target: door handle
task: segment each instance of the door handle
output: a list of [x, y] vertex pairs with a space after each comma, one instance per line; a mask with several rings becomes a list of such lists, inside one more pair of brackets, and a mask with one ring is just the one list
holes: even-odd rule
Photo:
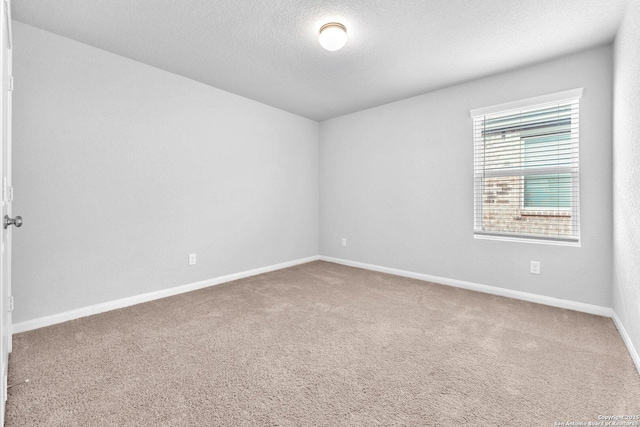
[[8, 229], [8, 226], [13, 225], [16, 227], [21, 227], [23, 222], [22, 217], [20, 216], [16, 216], [15, 218], [11, 218], [7, 215], [5, 215], [4, 220], [4, 229]]

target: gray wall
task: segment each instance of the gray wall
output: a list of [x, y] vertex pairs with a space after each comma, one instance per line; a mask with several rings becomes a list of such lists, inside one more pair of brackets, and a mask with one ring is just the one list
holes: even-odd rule
[[[13, 271], [14, 321], [18, 322], [118, 299], [318, 254], [318, 123], [16, 22], [14, 26], [14, 72], [17, 81], [14, 96], [14, 213], [24, 216], [25, 225], [14, 233]], [[188, 253], [198, 253], [197, 266], [187, 266]]]
[[629, 8], [615, 42], [614, 60], [614, 129], [613, 152], [614, 171], [613, 180], [614, 219], [614, 239], [613, 306], [637, 350], [640, 351], [640, 47], [640, 1], [629, 1]]
[[[323, 122], [320, 127], [320, 211], [321, 227], [320, 250], [322, 255], [367, 263], [604, 306], [611, 306], [612, 244], [612, 153], [612, 53], [610, 45], [561, 59], [452, 87]], [[471, 109], [576, 88], [585, 87], [581, 105], [581, 247], [572, 247], [473, 239], [473, 153]], [[529, 273], [530, 260], [540, 261], [542, 274], [538, 276]], [[348, 238], [348, 247], [341, 247], [341, 237]]]

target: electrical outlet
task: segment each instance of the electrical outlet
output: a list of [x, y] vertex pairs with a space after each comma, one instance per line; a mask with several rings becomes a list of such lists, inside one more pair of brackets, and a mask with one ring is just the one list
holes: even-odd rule
[[348, 246], [347, 245], [347, 240], [346, 238], [342, 238], [341, 245], [344, 247]]
[[189, 254], [188, 263], [191, 266], [196, 264], [196, 255], [195, 253], [193, 254]]
[[530, 268], [530, 273], [533, 274], [537, 274], [539, 275], [541, 271], [541, 263], [537, 261], [531, 261]]

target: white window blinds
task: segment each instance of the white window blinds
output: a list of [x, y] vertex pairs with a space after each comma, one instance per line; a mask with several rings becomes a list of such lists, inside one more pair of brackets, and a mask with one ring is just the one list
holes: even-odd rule
[[477, 237], [489, 236], [573, 243], [579, 242], [580, 231], [579, 192], [579, 99], [583, 89], [579, 89], [472, 111], [474, 142], [474, 232]]

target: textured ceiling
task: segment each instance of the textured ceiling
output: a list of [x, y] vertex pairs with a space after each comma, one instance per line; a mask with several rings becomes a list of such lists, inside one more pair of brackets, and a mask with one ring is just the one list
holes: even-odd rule
[[[13, 18], [19, 21], [318, 121], [408, 97], [450, 85], [611, 42], [624, 13], [627, 0], [221, 0], [12, 0]], [[338, 52], [326, 52], [318, 44], [317, 35], [320, 25], [336, 20], [346, 25], [350, 37], [346, 47]]]

